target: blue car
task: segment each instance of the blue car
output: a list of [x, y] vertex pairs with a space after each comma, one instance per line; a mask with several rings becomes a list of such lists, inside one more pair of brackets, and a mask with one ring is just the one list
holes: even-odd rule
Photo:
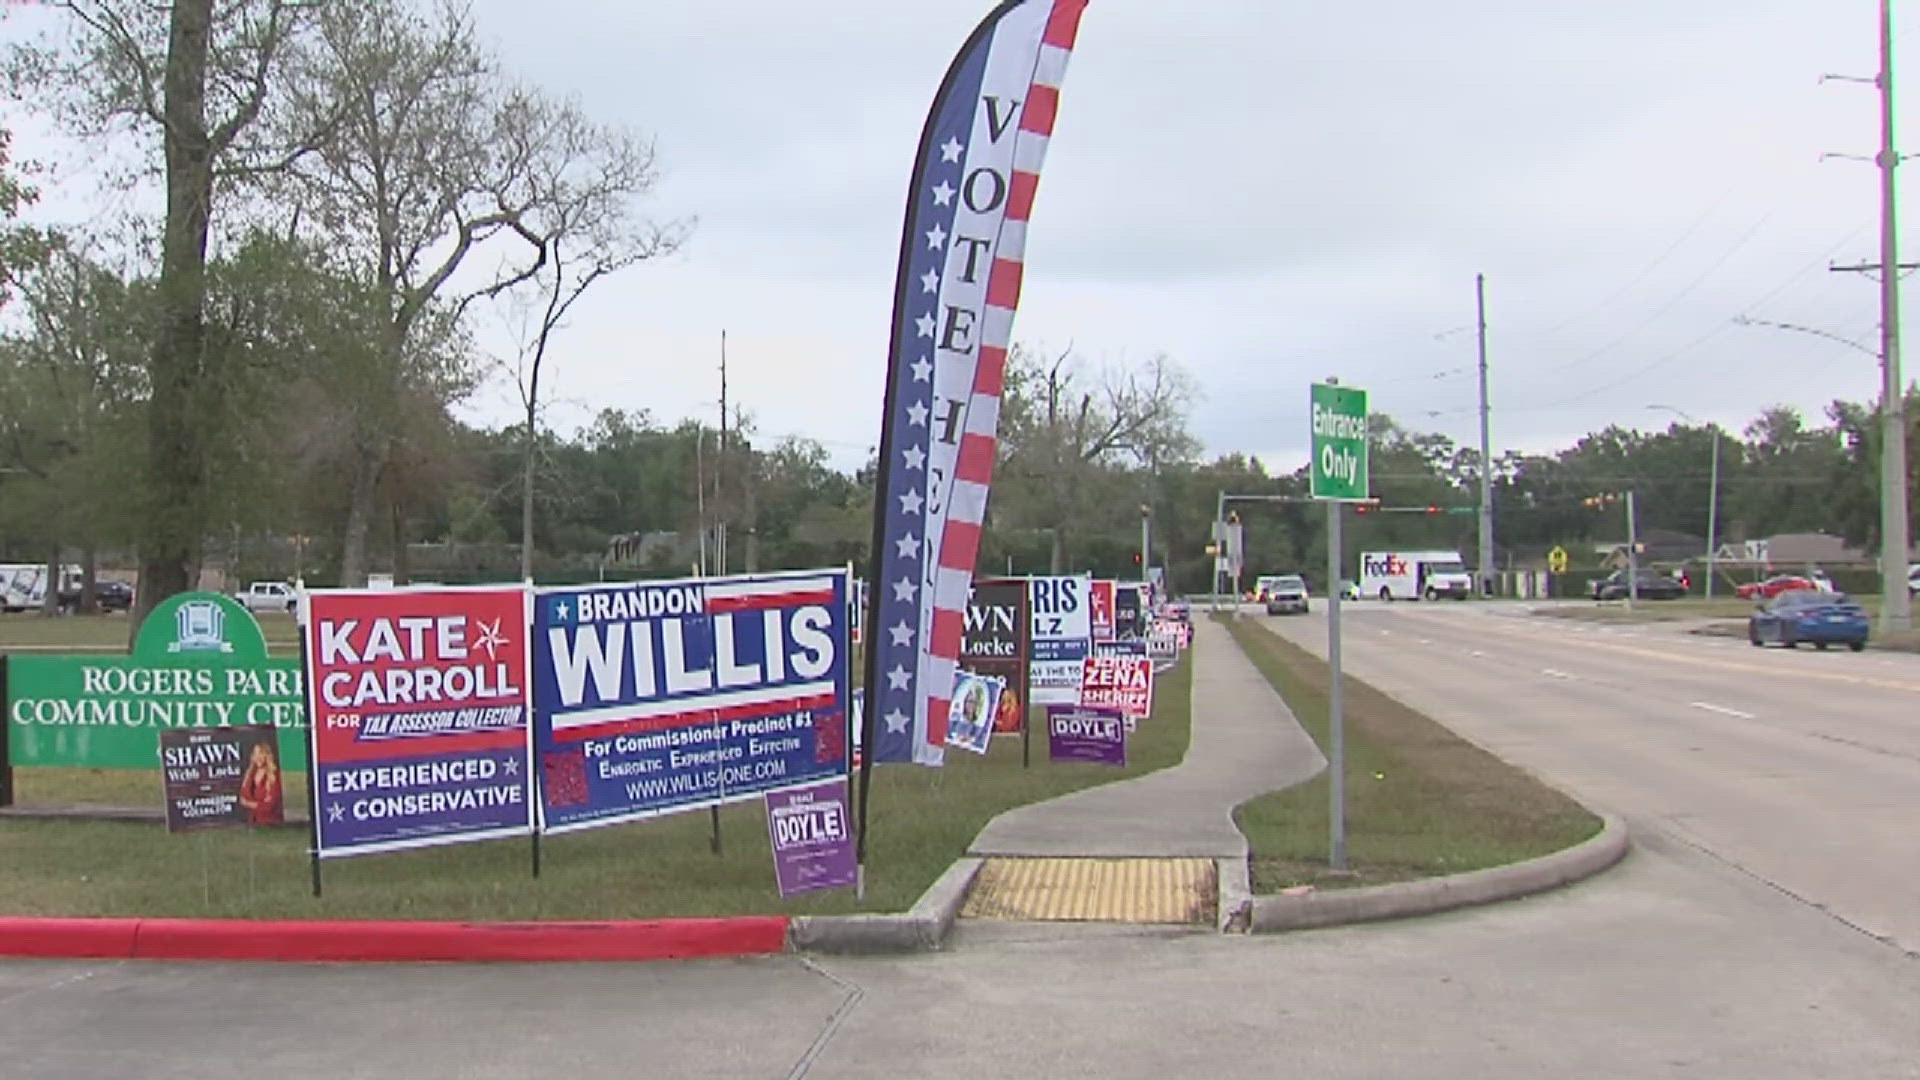
[[1794, 590], [1779, 595], [1752, 613], [1749, 619], [1749, 641], [1757, 647], [1772, 641], [1791, 648], [1804, 640], [1823, 650], [1833, 644], [1844, 644], [1857, 653], [1865, 648], [1869, 632], [1869, 620], [1864, 610], [1844, 594], [1813, 590]]

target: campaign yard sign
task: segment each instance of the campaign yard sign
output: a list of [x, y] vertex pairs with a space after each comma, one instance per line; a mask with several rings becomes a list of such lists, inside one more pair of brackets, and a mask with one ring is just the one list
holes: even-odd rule
[[1024, 730], [1029, 693], [1031, 624], [1025, 580], [988, 580], [975, 583], [965, 612], [959, 667], [961, 671], [1005, 680], [994, 716], [992, 733], [1018, 733]]
[[1151, 714], [1153, 674], [1152, 660], [1145, 656], [1102, 656], [1088, 657], [1084, 664], [1080, 705], [1118, 709], [1124, 716], [1134, 719], [1145, 718]]
[[1091, 579], [1090, 575], [1033, 577], [1028, 580], [1032, 634], [1032, 660], [1030, 666], [1030, 701], [1035, 704], [1078, 704], [1082, 678], [1081, 665], [1091, 650]]
[[1183, 644], [1180, 628], [1182, 624], [1168, 620], [1156, 620], [1146, 641], [1148, 656], [1158, 665], [1170, 665], [1176, 662]]
[[230, 597], [208, 592], [176, 594], [158, 604], [141, 625], [129, 655], [51, 655], [15, 653], [8, 658], [4, 736], [13, 766], [153, 770], [160, 766], [157, 733], [175, 730], [199, 730], [231, 725], [269, 724], [279, 731], [278, 757], [290, 771], [306, 768], [306, 738], [300, 667], [293, 658], [272, 658], [254, 616]]
[[314, 750], [313, 770], [318, 855], [325, 858], [526, 834], [533, 828], [527, 725], [527, 592], [517, 587], [312, 591], [304, 633]]
[[1148, 642], [1138, 639], [1133, 640], [1100, 642], [1094, 644], [1093, 655], [1104, 657], [1128, 657], [1149, 655]]
[[1138, 583], [1120, 583], [1115, 586], [1113, 601], [1114, 637], [1118, 640], [1138, 640], [1144, 637], [1144, 617], [1147, 610], [1143, 596], [1144, 587]]
[[1125, 767], [1127, 720], [1118, 709], [1087, 706], [1050, 706], [1046, 709], [1050, 760], [1054, 762], [1083, 762]]
[[857, 874], [856, 852], [848, 814], [848, 784], [842, 776], [802, 788], [765, 794], [765, 804], [779, 892], [783, 898], [811, 891], [855, 886]]
[[284, 823], [283, 787], [280, 774], [276, 728], [266, 725], [162, 730], [159, 739], [168, 832], [184, 832], [239, 825], [275, 825]]
[[533, 685], [534, 723], [544, 830], [561, 832], [717, 804], [805, 786], [847, 772], [849, 692], [849, 573], [842, 569], [540, 589], [534, 599]]
[[1115, 581], [1096, 579], [1091, 582], [1089, 595], [1091, 632], [1094, 643], [1109, 641], [1115, 639]]
[[1005, 690], [1004, 680], [962, 671], [957, 677], [951, 705], [946, 743], [983, 754], [988, 752], [998, 707]]

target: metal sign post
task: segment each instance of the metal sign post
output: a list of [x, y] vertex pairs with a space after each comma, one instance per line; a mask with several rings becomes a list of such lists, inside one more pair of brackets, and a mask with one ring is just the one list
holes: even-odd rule
[[1369, 494], [1367, 393], [1361, 389], [1340, 386], [1335, 379], [1310, 386], [1311, 497], [1328, 502], [1328, 659], [1330, 671], [1328, 752], [1330, 777], [1330, 866], [1336, 870], [1347, 870], [1345, 815], [1345, 768], [1340, 589], [1342, 563], [1341, 502], [1367, 501]]
[[1342, 565], [1341, 502], [1331, 500], [1326, 502], [1328, 538], [1328, 656], [1331, 680], [1328, 699], [1329, 719], [1330, 821], [1330, 866], [1337, 871], [1347, 869], [1345, 825], [1345, 767], [1343, 708], [1343, 685], [1340, 630], [1341, 592], [1338, 581]]

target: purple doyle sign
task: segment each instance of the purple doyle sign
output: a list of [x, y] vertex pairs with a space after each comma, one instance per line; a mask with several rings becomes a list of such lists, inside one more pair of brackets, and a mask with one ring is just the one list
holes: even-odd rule
[[765, 802], [779, 891], [782, 897], [809, 891], [853, 886], [856, 876], [855, 850], [849, 825], [847, 785], [843, 777], [802, 788], [766, 794]]
[[1059, 762], [1087, 762], [1119, 766], [1126, 765], [1126, 727], [1124, 714], [1118, 708], [1060, 705], [1047, 707], [1047, 724], [1050, 761]]

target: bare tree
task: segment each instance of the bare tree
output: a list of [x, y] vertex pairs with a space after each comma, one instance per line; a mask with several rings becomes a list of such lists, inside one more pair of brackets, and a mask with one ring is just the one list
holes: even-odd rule
[[626, 133], [595, 126], [570, 107], [556, 107], [551, 117], [548, 150], [532, 163], [540, 201], [528, 214], [528, 226], [544, 239], [546, 261], [516, 299], [522, 313], [516, 382], [524, 411], [521, 543], [522, 579], [532, 580], [535, 481], [541, 377], [550, 344], [574, 305], [596, 282], [631, 265], [676, 251], [687, 235], [691, 222], [658, 223], [633, 216], [633, 201], [651, 191], [658, 177], [653, 148]]
[[[428, 339], [459, 324], [470, 304], [537, 281], [554, 257], [554, 238], [577, 229], [579, 254], [555, 279], [560, 297], [582, 291], [577, 274], [601, 262], [617, 269], [625, 248], [596, 249], [592, 236], [619, 197], [644, 191], [652, 182], [650, 151], [589, 125], [574, 108], [513, 84], [476, 40], [468, 11], [450, 2], [422, 11], [402, 0], [333, 0], [319, 12], [315, 45], [303, 51], [298, 66], [302, 90], [278, 120], [298, 131], [344, 105], [327, 146], [292, 169], [287, 192], [311, 210], [307, 225], [328, 239], [371, 285], [376, 299], [367, 377], [355, 380], [350, 412], [351, 489], [341, 540], [342, 583], [365, 582], [368, 538], [382, 479], [405, 437], [396, 406], [432, 378], [449, 390], [472, 384], [473, 370], [422, 370], [422, 358], [447, 355]], [[562, 210], [577, 205], [577, 219]]]
[[1010, 359], [1002, 420], [1002, 483], [996, 485], [996, 517], [1006, 524], [1042, 529], [1050, 534], [1052, 571], [1058, 574], [1066, 562], [1066, 535], [1092, 511], [1107, 473], [1127, 464], [1151, 467], [1189, 458], [1198, 447], [1186, 430], [1186, 414], [1194, 393], [1189, 377], [1168, 357], [1158, 354], [1141, 367], [1112, 366], [1090, 378], [1070, 347], [1048, 361], [1026, 348], [1017, 348]]

